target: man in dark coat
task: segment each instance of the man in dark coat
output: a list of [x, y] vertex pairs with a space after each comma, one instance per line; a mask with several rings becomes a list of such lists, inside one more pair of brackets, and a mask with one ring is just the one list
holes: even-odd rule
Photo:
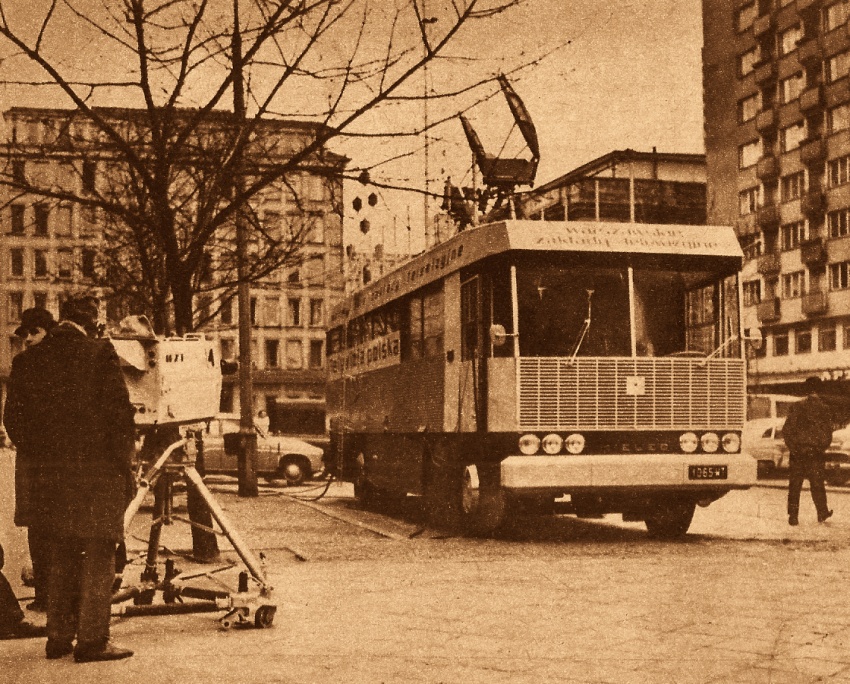
[[[33, 573], [33, 585], [35, 593], [35, 600], [27, 605], [28, 609], [40, 612], [46, 612], [47, 583], [49, 564], [49, 530], [31, 522], [29, 512], [32, 499], [39, 496], [40, 491], [32, 488], [33, 479], [31, 475], [33, 460], [24, 450], [17, 449], [15, 461], [15, 508], [14, 521], [17, 526], [28, 528], [28, 544]], [[41, 342], [56, 324], [52, 314], [46, 309], [39, 307], [33, 307], [22, 312], [20, 324], [14, 334], [22, 339], [26, 349]]]
[[108, 341], [94, 339], [97, 329], [97, 301], [89, 296], [65, 301], [60, 308], [60, 322], [41, 343], [23, 351], [13, 359], [6, 405], [5, 426], [14, 444], [35, 458], [34, 487], [41, 493], [29, 511], [34, 521], [50, 528], [51, 561], [48, 594], [46, 657], [58, 658], [73, 652], [77, 662], [121, 659], [133, 654], [109, 641], [111, 590], [114, 578], [116, 545], [123, 539], [123, 514], [133, 492], [132, 457], [135, 431], [132, 408], [114, 348]]
[[790, 465], [788, 499], [787, 509], [789, 518], [789, 525], [798, 525], [799, 503], [803, 480], [809, 479], [812, 498], [817, 511], [818, 522], [825, 522], [834, 512], [828, 508], [824, 479], [824, 468], [825, 452], [832, 440], [833, 426], [833, 418], [831, 408], [818, 393], [822, 382], [818, 377], [807, 378], [805, 385], [809, 394], [802, 400], [792, 405], [783, 427], [784, 439], [790, 451]]

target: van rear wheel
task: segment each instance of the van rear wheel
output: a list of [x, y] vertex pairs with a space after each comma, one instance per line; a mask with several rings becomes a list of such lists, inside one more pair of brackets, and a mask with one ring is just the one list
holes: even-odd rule
[[647, 512], [645, 518], [645, 523], [650, 536], [656, 539], [675, 539], [684, 536], [687, 532], [692, 521], [696, 505], [695, 501], [689, 499], [669, 498], [662, 498], [653, 503], [651, 507]]

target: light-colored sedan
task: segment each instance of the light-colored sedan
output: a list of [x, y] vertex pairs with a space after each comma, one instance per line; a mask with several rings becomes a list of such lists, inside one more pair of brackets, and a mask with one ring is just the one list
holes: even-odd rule
[[[257, 437], [257, 457], [254, 471], [269, 480], [284, 479], [289, 485], [298, 485], [309, 479], [323, 469], [323, 450], [295, 437], [267, 434], [260, 428], [255, 426]], [[231, 453], [238, 428], [238, 422], [222, 422], [203, 435], [204, 451], [204, 466], [207, 474], [221, 474], [236, 475], [238, 471], [238, 458], [235, 452]], [[229, 448], [225, 449], [225, 440]]]
[[782, 434], [785, 418], [765, 418], [748, 421], [745, 426], [742, 437], [742, 451], [751, 455], [758, 463], [758, 471], [760, 476], [767, 476], [778, 471], [787, 470], [789, 466], [789, 451]]

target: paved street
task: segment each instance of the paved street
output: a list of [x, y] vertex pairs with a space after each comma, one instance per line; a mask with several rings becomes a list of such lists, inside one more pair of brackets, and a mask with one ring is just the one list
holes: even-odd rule
[[[351, 508], [348, 488], [334, 486], [319, 504], [338, 518], [282, 495], [300, 491], [311, 497], [316, 491], [265, 488], [259, 499], [239, 499], [232, 484], [214, 485], [216, 496], [251, 545], [266, 556], [279, 607], [273, 629], [218, 631], [215, 614], [114, 619], [114, 638], [137, 651], [128, 661], [82, 665], [44, 660], [42, 640], [3, 642], [0, 646], [0, 683], [18, 683], [226, 681], [249, 682], [425, 682], [752, 683], [850, 682], [850, 492], [830, 491], [835, 520], [818, 526], [810, 500], [806, 498], [799, 528], [788, 528], [784, 513], [784, 491], [778, 483], [731, 495], [697, 514], [687, 542], [665, 543], [648, 540], [642, 525], [602, 521], [580, 521], [568, 516], [522, 520], [498, 539], [476, 540], [440, 537], [420, 527], [414, 511], [395, 519]], [[162, 544], [176, 551], [191, 546], [184, 525], [166, 528]], [[133, 552], [144, 551], [146, 515], [140, 514], [130, 547]]]

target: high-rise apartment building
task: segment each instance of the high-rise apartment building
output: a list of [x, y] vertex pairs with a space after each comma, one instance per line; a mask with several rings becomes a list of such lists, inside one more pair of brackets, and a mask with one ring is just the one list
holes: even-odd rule
[[[266, 232], [285, 231], [289, 225], [309, 219], [309, 232], [300, 250], [300, 262], [274, 271], [251, 286], [251, 307], [255, 409], [268, 409], [272, 428], [292, 433], [324, 433], [325, 341], [327, 312], [344, 293], [341, 175], [332, 172], [344, 165], [346, 159], [325, 151], [320, 167], [288, 174], [285, 181], [276, 182], [258, 194], [253, 202], [253, 214]], [[95, 263], [104, 243], [99, 212], [72, 202], [19, 193], [0, 186], [0, 381], [5, 387], [14, 354], [20, 350], [20, 341], [13, 335], [23, 309], [42, 305], [56, 314], [63, 296], [95, 287]], [[65, 188], [78, 195], [88, 189], [100, 191], [109, 159], [98, 145], [98, 132], [63, 109], [14, 108], [4, 113], [5, 140], [0, 148], [3, 165], [22, 177], [37, 179], [39, 187]], [[238, 359], [237, 308], [235, 298], [225, 302], [209, 321], [200, 322], [205, 312], [218, 309], [214, 291], [196, 296], [195, 307], [200, 330], [219, 342], [222, 359]], [[255, 135], [277, 138], [280, 157], [262, 161], [269, 164], [283, 161], [287, 150], [296, 149], [299, 139], [315, 134], [315, 123], [270, 121], [260, 123]], [[222, 412], [239, 411], [236, 376], [225, 376], [221, 402]], [[132, 125], [140, 110], [106, 109], [98, 111], [115, 125]], [[106, 297], [105, 312], [112, 323], [124, 313], [138, 313], [118, 299]], [[114, 186], [102, 192], [117, 192]]]
[[780, 391], [796, 390], [807, 376], [817, 375], [825, 379], [850, 378], [850, 24], [850, 4], [844, 0], [703, 0], [703, 81], [709, 224], [734, 225], [745, 253], [743, 295], [745, 326], [762, 328], [766, 344], [748, 363], [752, 389]]

